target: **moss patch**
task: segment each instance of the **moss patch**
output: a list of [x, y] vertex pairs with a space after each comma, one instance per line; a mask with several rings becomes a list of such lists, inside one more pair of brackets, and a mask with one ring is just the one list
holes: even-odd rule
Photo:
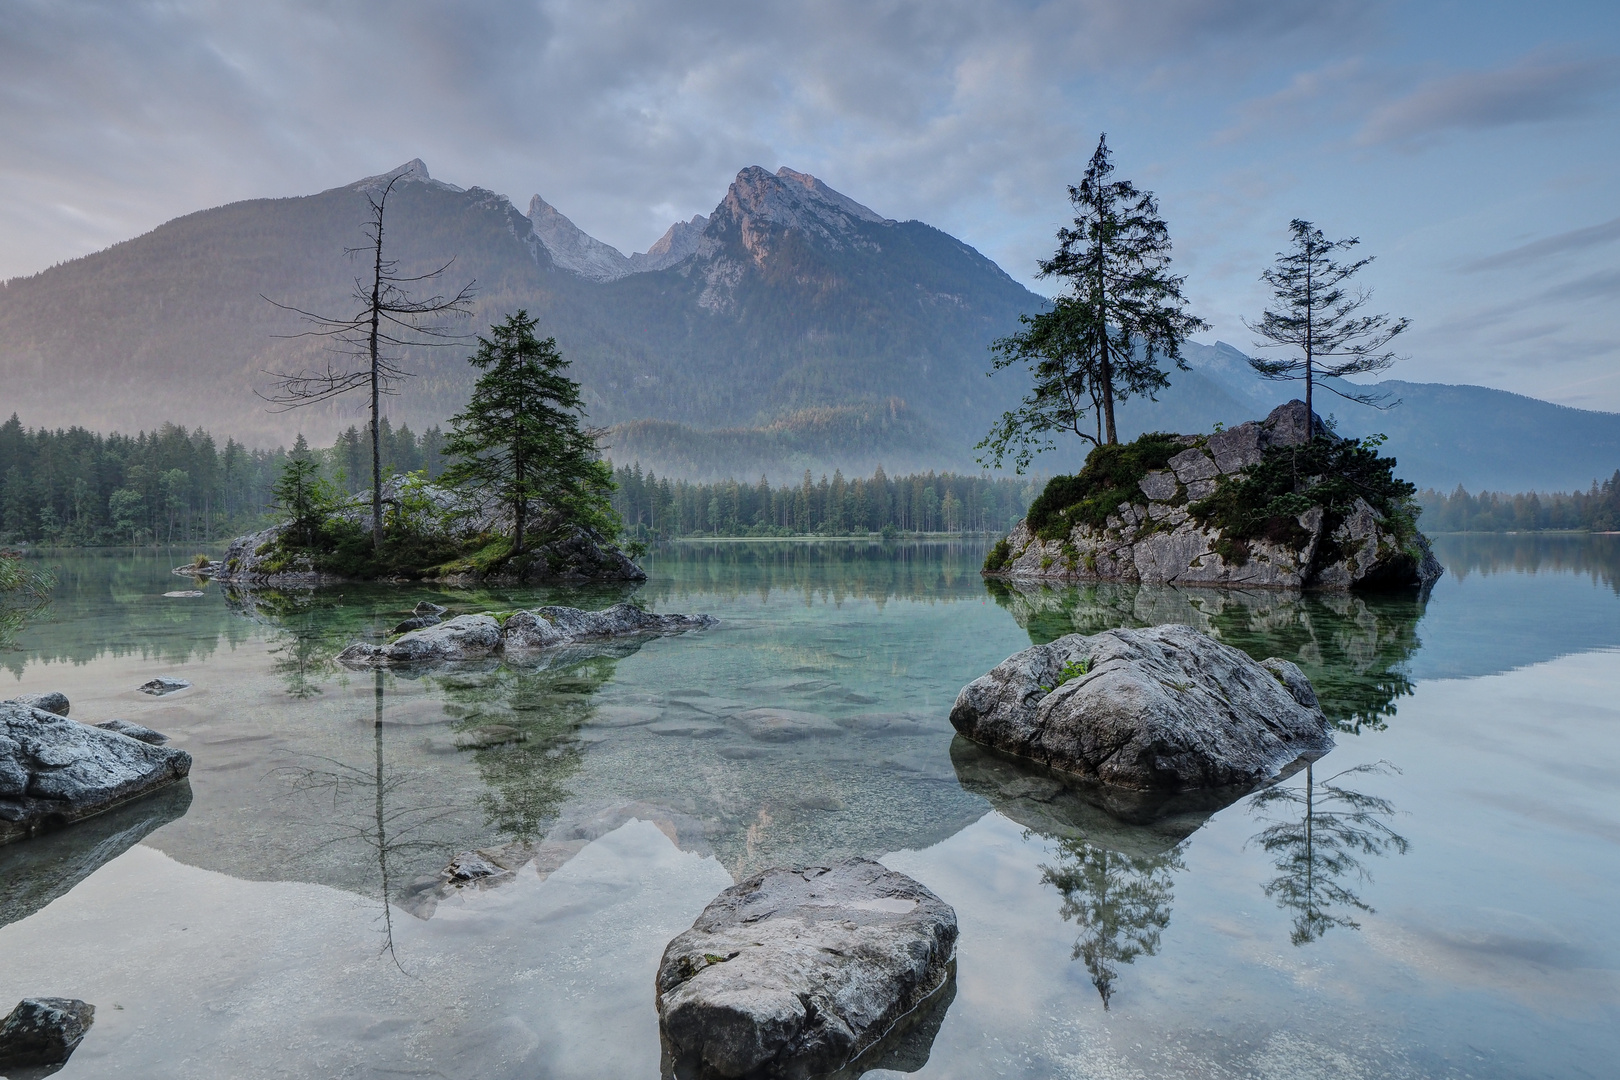
[[1055, 476], [1030, 507], [1027, 520], [1032, 531], [1043, 540], [1065, 539], [1076, 525], [1081, 523], [1100, 530], [1123, 501], [1146, 505], [1147, 500], [1138, 485], [1149, 472], [1166, 468], [1170, 458], [1188, 448], [1180, 436], [1164, 433], [1148, 433], [1130, 443], [1096, 447], [1091, 451], [1082, 470], [1074, 476]]

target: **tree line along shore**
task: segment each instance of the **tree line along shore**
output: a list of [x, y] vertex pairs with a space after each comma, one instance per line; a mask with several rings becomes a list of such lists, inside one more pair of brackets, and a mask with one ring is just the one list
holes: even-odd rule
[[[317, 462], [325, 479], [353, 495], [365, 490], [369, 451], [366, 432], [351, 426], [329, 447], [311, 448], [300, 435], [291, 448], [250, 448], [233, 438], [167, 423], [134, 435], [100, 434], [81, 428], [27, 428], [14, 414], [0, 425], [0, 543], [66, 546], [210, 543], [261, 527], [277, 516], [273, 488], [290, 456], [307, 455]], [[629, 538], [650, 541], [688, 537], [772, 537], [922, 532], [1001, 533], [1017, 521], [1045, 486], [1045, 478], [927, 473], [846, 478], [840, 472], [773, 485], [767, 479], [694, 482], [653, 474], [634, 463], [615, 466], [613, 502]], [[1436, 532], [1620, 531], [1620, 475], [1620, 471], [1583, 492], [1419, 491], [1424, 530]], [[385, 472], [401, 475], [414, 472], [435, 481], [445, 469], [444, 434], [436, 424], [417, 436], [408, 425], [392, 426], [385, 417], [380, 424]]]

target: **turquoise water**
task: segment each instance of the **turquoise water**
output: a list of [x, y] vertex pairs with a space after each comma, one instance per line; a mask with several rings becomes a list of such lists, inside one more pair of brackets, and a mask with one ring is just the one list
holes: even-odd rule
[[[715, 631], [521, 668], [486, 666], [415, 678], [343, 671], [329, 660], [348, 641], [382, 633], [423, 597], [476, 611], [550, 602], [605, 606], [624, 592], [347, 587], [312, 593], [163, 597], [192, 585], [166, 571], [192, 552], [62, 554], [56, 601], [0, 654], [0, 693], [64, 690], [79, 720], [125, 717], [165, 731], [196, 760], [189, 785], [44, 840], [0, 850], [0, 1002], [46, 993], [96, 1003], [96, 1025], [60, 1077], [379, 1076], [656, 1077], [660, 1065], [651, 980], [662, 948], [722, 888], [764, 866], [869, 855], [916, 877], [956, 907], [961, 925], [957, 988], [919, 1077], [1609, 1076], [1620, 1044], [1620, 632], [1620, 537], [1440, 538], [1447, 573], [1426, 601], [1123, 587], [1019, 591], [982, 582], [982, 545], [756, 542], [676, 545], [650, 554], [640, 599], [655, 610], [715, 613]], [[1258, 656], [1288, 656], [1310, 673], [1339, 732], [1334, 753], [1270, 791], [1129, 824], [1112, 818], [1053, 776], [985, 755], [954, 736], [946, 716], [959, 687], [1016, 650], [1067, 632], [1186, 621]], [[523, 866], [490, 887], [438, 890], [435, 875], [453, 855], [477, 847]], [[157, 674], [189, 679], [192, 689], [153, 700], [133, 688]], [[763, 728], [745, 715], [760, 706], [791, 711], [790, 723]]]

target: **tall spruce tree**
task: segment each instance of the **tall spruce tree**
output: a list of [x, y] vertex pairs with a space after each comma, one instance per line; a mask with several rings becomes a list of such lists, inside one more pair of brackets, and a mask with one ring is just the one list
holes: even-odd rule
[[[1359, 237], [1327, 242], [1324, 233], [1307, 220], [1294, 219], [1290, 224], [1293, 250], [1278, 253], [1274, 265], [1262, 273], [1262, 280], [1272, 287], [1277, 309], [1266, 309], [1258, 323], [1244, 323], [1264, 340], [1255, 342], [1257, 349], [1286, 348], [1297, 350], [1300, 355], [1283, 359], [1250, 358], [1250, 364], [1264, 378], [1282, 381], [1303, 380], [1307, 409], [1313, 408], [1313, 389], [1319, 379], [1382, 372], [1399, 359], [1387, 346], [1408, 327], [1410, 320], [1383, 315], [1356, 315], [1370, 298], [1370, 291], [1361, 288], [1351, 295], [1344, 283], [1375, 259], [1370, 256], [1346, 265], [1333, 260], [1333, 253], [1357, 246]], [[1377, 407], [1393, 407], [1381, 394], [1341, 390], [1329, 383], [1323, 386], [1348, 400]]]
[[564, 374], [569, 362], [560, 357], [553, 338], [537, 339], [534, 332], [538, 322], [522, 309], [478, 338], [479, 348], [468, 362], [482, 370], [466, 409], [455, 417], [443, 451], [454, 459], [441, 478], [443, 485], [485, 492], [509, 511], [513, 519], [513, 555], [524, 551], [528, 526], [538, 511], [548, 526], [578, 523], [610, 538], [618, 528], [609, 500], [614, 485], [610, 467], [599, 458], [594, 436], [582, 427], [583, 407], [579, 385]]
[[[1063, 278], [1070, 292], [1056, 299], [1051, 311], [1022, 319], [1027, 330], [995, 342], [995, 371], [1023, 361], [1032, 371], [1036, 385], [1016, 410], [1008, 411], [979, 445], [996, 465], [1012, 453], [1021, 472], [1035, 452], [1050, 447], [1050, 432], [1066, 430], [1094, 444], [1118, 443], [1114, 403], [1139, 393], [1152, 398], [1170, 382], [1160, 365], [1161, 357], [1184, 369], [1180, 348], [1189, 335], [1207, 325], [1186, 311], [1182, 276], [1169, 273], [1171, 241], [1154, 196], [1126, 180], [1109, 180], [1114, 170], [1104, 134], [1079, 185], [1068, 188], [1075, 215], [1072, 225], [1058, 230], [1059, 247], [1052, 258], [1039, 263], [1041, 277]], [[1084, 431], [1083, 420], [1089, 413], [1096, 421], [1096, 434]]]

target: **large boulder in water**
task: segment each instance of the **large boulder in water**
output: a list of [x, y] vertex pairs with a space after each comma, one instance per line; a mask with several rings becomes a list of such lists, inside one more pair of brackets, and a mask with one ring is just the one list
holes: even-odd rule
[[958, 929], [954, 910], [919, 882], [866, 859], [853, 859], [828, 867], [767, 870], [722, 892], [686, 931], [670, 942], [660, 962], [656, 985], [661, 1031], [677, 1075], [799, 1077], [832, 1071], [869, 1050], [951, 982]]
[[1258, 663], [1243, 653], [1182, 624], [1143, 629], [1116, 629], [1091, 636], [1071, 635], [1019, 652], [961, 690], [949, 718], [959, 733], [976, 742], [1112, 786], [1148, 791], [1186, 791], [1254, 784], [1272, 779], [1293, 762], [1326, 754], [1335, 745], [1309, 681], [1293, 663], [1274, 658]]
[[0, 844], [13, 842], [99, 813], [186, 777], [191, 767], [191, 756], [184, 751], [150, 744], [113, 731], [85, 725], [18, 701], [0, 701]]

